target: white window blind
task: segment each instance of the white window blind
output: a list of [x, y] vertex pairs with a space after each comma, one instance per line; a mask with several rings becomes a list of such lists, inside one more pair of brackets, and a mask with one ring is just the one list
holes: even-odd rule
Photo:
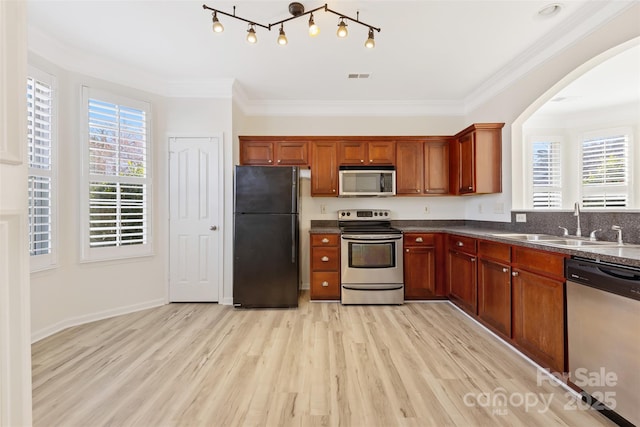
[[[110, 256], [83, 256], [87, 259], [104, 259], [148, 254], [148, 249], [142, 249], [136, 252], [134, 247], [145, 247], [149, 243], [150, 217], [149, 209], [150, 203], [149, 191], [150, 179], [148, 159], [149, 143], [148, 121], [149, 111], [147, 104], [134, 101], [116, 102], [104, 99], [109, 97], [89, 96], [90, 89], [85, 88], [85, 96], [88, 118], [87, 162], [88, 188], [88, 227], [87, 240], [89, 249], [115, 248], [116, 252], [109, 252]], [[117, 250], [128, 246], [134, 252], [118, 253]], [[145, 104], [133, 107], [126, 104]]]
[[32, 77], [27, 77], [27, 86], [28, 159], [29, 163], [28, 192], [29, 251], [31, 256], [50, 255], [53, 249], [53, 166], [53, 131], [52, 127], [53, 113], [53, 93], [51, 84]]
[[561, 171], [560, 144], [558, 141], [535, 141], [532, 145], [532, 181], [533, 185], [532, 198], [532, 204], [533, 208], [560, 208], [562, 204]]
[[629, 158], [628, 135], [620, 134], [609, 136], [585, 139], [582, 144], [582, 201], [584, 207], [599, 208], [627, 207], [629, 199]]

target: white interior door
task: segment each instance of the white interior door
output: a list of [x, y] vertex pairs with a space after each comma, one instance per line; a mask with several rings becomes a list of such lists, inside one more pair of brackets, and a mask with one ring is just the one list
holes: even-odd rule
[[222, 221], [223, 190], [222, 185], [222, 137], [173, 137], [169, 139], [170, 161], [170, 241], [169, 301], [174, 302], [217, 302], [222, 281], [222, 232], [220, 228]]

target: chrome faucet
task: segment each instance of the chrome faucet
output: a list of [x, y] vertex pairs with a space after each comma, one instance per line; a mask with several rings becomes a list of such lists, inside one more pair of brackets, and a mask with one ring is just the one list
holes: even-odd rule
[[579, 202], [575, 202], [574, 209], [574, 216], [577, 217], [577, 226], [576, 235], [577, 237], [581, 237], [581, 233], [580, 216], [580, 211]]
[[617, 225], [614, 225], [610, 228], [613, 230], [617, 232], [617, 242], [620, 246], [621, 245], [623, 244], [622, 229], [621, 227]]

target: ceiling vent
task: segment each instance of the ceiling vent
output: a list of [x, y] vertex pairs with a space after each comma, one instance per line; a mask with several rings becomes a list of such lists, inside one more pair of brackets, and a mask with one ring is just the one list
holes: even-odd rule
[[366, 79], [370, 78], [371, 74], [372, 73], [351, 73], [349, 74], [348, 75], [348, 79]]

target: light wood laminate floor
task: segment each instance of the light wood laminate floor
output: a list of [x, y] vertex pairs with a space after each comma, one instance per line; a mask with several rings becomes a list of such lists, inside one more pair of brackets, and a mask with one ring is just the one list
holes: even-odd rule
[[302, 293], [299, 309], [240, 310], [215, 304], [173, 304], [67, 329], [33, 344], [33, 414], [35, 426], [307, 426], [586, 426], [614, 425], [594, 410], [581, 409], [564, 389], [545, 380], [539, 386], [535, 367], [446, 302], [412, 303], [399, 306], [343, 306], [338, 303], [308, 302], [308, 294]]

